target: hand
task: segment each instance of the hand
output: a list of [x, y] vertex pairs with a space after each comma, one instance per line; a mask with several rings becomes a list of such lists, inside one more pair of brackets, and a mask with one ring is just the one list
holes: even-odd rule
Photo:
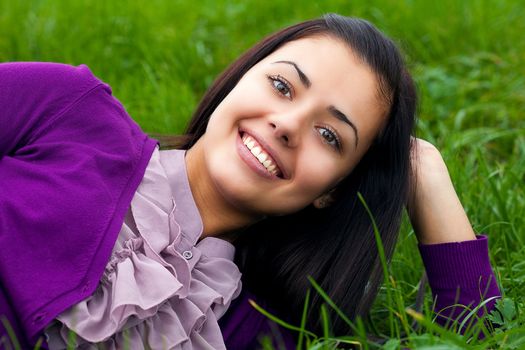
[[449, 242], [456, 242], [476, 239], [475, 234], [457, 195], [451, 180], [445, 163], [438, 149], [430, 143], [424, 140], [413, 138], [412, 143], [411, 161], [413, 170], [412, 187], [407, 206], [409, 216], [419, 242], [423, 244], [433, 244]]

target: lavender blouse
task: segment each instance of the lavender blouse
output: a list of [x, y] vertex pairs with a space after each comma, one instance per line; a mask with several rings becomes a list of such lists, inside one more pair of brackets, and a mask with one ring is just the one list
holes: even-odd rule
[[233, 261], [234, 246], [223, 239], [208, 237], [199, 241], [203, 227], [200, 215], [193, 199], [187, 176], [183, 150], [160, 151], [156, 148], [146, 170], [144, 177], [135, 194], [114, 248], [99, 285], [94, 294], [58, 316], [56, 321], [46, 331], [50, 349], [67, 349], [70, 329], [78, 335], [77, 345], [83, 348], [89, 343], [97, 343], [97, 348], [113, 349], [125, 348], [126, 343], [133, 344], [133, 349], [226, 349], [217, 321], [225, 312], [233, 298], [237, 297], [241, 290], [240, 273]]

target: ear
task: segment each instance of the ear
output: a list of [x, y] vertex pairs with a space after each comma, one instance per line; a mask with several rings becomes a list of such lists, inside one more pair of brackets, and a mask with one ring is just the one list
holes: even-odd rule
[[315, 199], [312, 203], [314, 207], [318, 209], [322, 209], [330, 206], [334, 201], [335, 200], [333, 194], [334, 190], [332, 190], [327, 193], [326, 193]]

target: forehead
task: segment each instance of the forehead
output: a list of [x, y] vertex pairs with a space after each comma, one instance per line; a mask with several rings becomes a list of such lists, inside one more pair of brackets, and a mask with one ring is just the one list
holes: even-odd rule
[[375, 75], [367, 64], [345, 43], [341, 40], [328, 35], [315, 35], [317, 36], [303, 38], [288, 42], [283, 45], [262, 60], [260, 63], [267, 63], [285, 58], [294, 58], [296, 63], [301, 64], [301, 68], [312, 77], [318, 77], [328, 75], [332, 78], [338, 78], [338, 81], [342, 83], [359, 74], [365, 75], [375, 84]]

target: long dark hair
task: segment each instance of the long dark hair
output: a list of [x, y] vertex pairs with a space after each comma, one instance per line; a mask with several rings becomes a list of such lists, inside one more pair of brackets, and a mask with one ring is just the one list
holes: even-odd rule
[[[325, 34], [343, 41], [374, 71], [379, 82], [382, 101], [388, 108], [388, 121], [367, 152], [349, 176], [337, 185], [335, 202], [327, 208], [319, 209], [309, 206], [294, 214], [268, 218], [245, 229], [234, 242], [237, 249], [236, 261], [242, 270], [244, 287], [268, 301], [284, 317], [296, 322], [301, 315], [306, 291], [310, 286], [307, 276], [313, 277], [339, 307], [351, 318], [368, 312], [382, 280], [379, 258], [371, 221], [357, 195], [361, 193], [373, 214], [381, 235], [387, 258], [391, 257], [399, 229], [402, 211], [408, 195], [410, 167], [409, 157], [411, 132], [415, 121], [416, 95], [414, 85], [396, 45], [365, 20], [329, 14], [320, 18], [293, 25], [267, 37], [247, 51], [220, 75], [204, 96], [190, 122], [183, 138], [163, 140], [169, 145], [184, 149], [190, 148], [204, 133], [211, 114], [249, 69], [285, 43], [302, 38]], [[320, 331], [318, 312], [323, 301], [315, 292], [310, 303], [309, 329]], [[347, 334], [351, 331], [340, 319], [331, 316], [331, 328], [335, 335]]]

